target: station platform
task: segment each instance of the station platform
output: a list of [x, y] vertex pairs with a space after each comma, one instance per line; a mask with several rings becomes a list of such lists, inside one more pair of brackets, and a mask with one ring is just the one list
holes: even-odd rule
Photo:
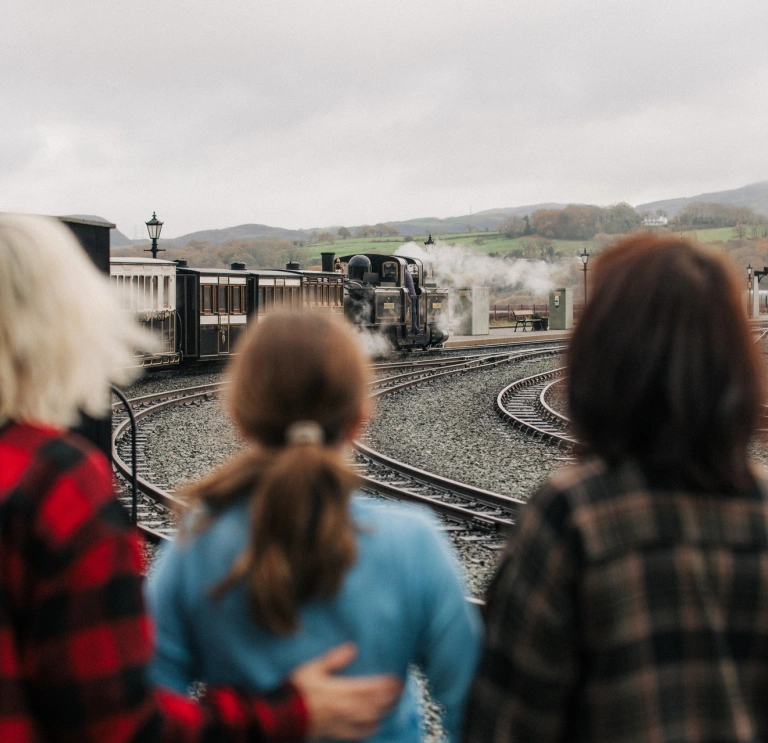
[[550, 340], [559, 340], [568, 338], [571, 331], [557, 331], [553, 330], [541, 331], [525, 331], [519, 330], [515, 332], [514, 327], [491, 327], [488, 335], [478, 336], [451, 336], [445, 344], [445, 348], [455, 348], [524, 342]]

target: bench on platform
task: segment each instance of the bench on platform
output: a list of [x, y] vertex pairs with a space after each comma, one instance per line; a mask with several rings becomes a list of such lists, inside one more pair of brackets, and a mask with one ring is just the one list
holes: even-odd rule
[[510, 320], [514, 320], [515, 324], [514, 332], [517, 332], [518, 327], [522, 326], [524, 333], [526, 330], [528, 325], [531, 324], [531, 315], [534, 315], [533, 311], [516, 311], [512, 310]]
[[515, 322], [514, 332], [517, 332], [518, 327], [522, 326], [524, 332], [529, 329], [532, 330], [546, 330], [548, 325], [548, 319], [533, 311], [518, 311], [512, 310], [510, 319]]

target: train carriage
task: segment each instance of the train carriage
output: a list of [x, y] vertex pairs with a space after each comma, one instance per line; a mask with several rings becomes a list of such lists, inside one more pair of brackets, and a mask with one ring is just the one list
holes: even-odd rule
[[190, 268], [180, 259], [177, 263], [177, 300], [182, 329], [181, 338], [181, 351], [185, 360], [212, 360], [228, 358], [234, 351], [238, 340], [246, 333], [249, 324], [274, 311], [296, 309], [305, 306], [309, 293], [305, 287], [306, 280], [299, 272], [279, 269], [246, 269], [245, 264], [238, 262], [232, 263], [229, 269], [206, 269]]
[[256, 279], [245, 271], [237, 269], [221, 269], [189, 268], [182, 259], [176, 262], [177, 308], [180, 320], [180, 349], [184, 360], [212, 360], [228, 358], [240, 337], [246, 332], [248, 321], [248, 296], [254, 294]]
[[166, 368], [178, 365], [181, 357], [178, 344], [178, 318], [176, 308], [176, 265], [169, 261], [147, 258], [111, 257], [110, 262], [110, 277], [124, 310], [132, 313], [140, 324], [156, 338], [159, 347], [151, 352], [136, 352], [135, 361], [137, 366]]

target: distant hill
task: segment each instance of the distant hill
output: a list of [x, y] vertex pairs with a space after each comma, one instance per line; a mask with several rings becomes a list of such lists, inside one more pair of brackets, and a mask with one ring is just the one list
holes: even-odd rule
[[[469, 227], [476, 231], [495, 231], [508, 216], [530, 214], [538, 208], [556, 208], [565, 206], [556, 204], [539, 204], [539, 205], [487, 210], [476, 214], [445, 218], [423, 218], [401, 221], [391, 221], [383, 223], [398, 230], [402, 235], [439, 234], [447, 234], [468, 231]], [[235, 227], [211, 230], [205, 230], [187, 234], [168, 240], [161, 240], [165, 247], [182, 247], [192, 241], [207, 241], [217, 246], [233, 239], [240, 240], [252, 240], [262, 238], [271, 238], [291, 241], [308, 239], [311, 232], [328, 231], [335, 235], [339, 226], [317, 228], [313, 230], [294, 230], [259, 224], [243, 224]], [[348, 228], [353, 232], [362, 225], [355, 225]], [[134, 243], [147, 242], [145, 238]]]
[[538, 209], [549, 208], [565, 208], [565, 204], [546, 203], [542, 204], [486, 210], [471, 214], [441, 219], [437, 218], [421, 218], [403, 221], [391, 221], [383, 223], [395, 228], [403, 235], [416, 235], [430, 233], [434, 235], [457, 233], [471, 231], [496, 231], [501, 223], [510, 216], [522, 216], [531, 214]]
[[748, 207], [760, 214], [768, 215], [768, 181], [762, 181], [736, 189], [700, 194], [695, 196], [662, 200], [638, 205], [634, 208], [638, 211], [649, 211], [654, 212], [660, 209], [666, 211], [669, 217], [675, 217], [687, 204], [695, 202], [717, 203]]
[[169, 247], [182, 247], [192, 241], [207, 241], [215, 245], [219, 245], [231, 240], [252, 240], [262, 238], [273, 238], [292, 241], [297, 240], [304, 240], [309, 236], [309, 231], [303, 230], [292, 230], [260, 224], [244, 224], [235, 227], [200, 231], [184, 235], [168, 240], [161, 240]]
[[[426, 217], [408, 220], [397, 220], [382, 223], [398, 230], [402, 236], [427, 234], [440, 235], [473, 231], [496, 231], [504, 220], [511, 216], [530, 215], [540, 209], [562, 209], [568, 205], [561, 203], [540, 203], [531, 205], [490, 209], [471, 214], [445, 218]], [[269, 238], [288, 241], [307, 240], [312, 232], [326, 231], [336, 234], [339, 226], [317, 228], [313, 230], [288, 229], [261, 224], [244, 224], [228, 228], [207, 230], [190, 233], [171, 239], [160, 239], [164, 248], [180, 248], [192, 241], [206, 241], [214, 245], [220, 245], [230, 240], [257, 240], [261, 238]], [[768, 180], [735, 189], [657, 201], [636, 205], [637, 212], [663, 210], [671, 217], [676, 216], [688, 203], [695, 202], [722, 203], [752, 208], [760, 214], [768, 215]], [[118, 230], [112, 230], [112, 246], [119, 247], [148, 244], [146, 236], [140, 240], [130, 240]], [[345, 225], [354, 233], [359, 225]], [[96, 219], [100, 218], [78, 215], [82, 218]]]

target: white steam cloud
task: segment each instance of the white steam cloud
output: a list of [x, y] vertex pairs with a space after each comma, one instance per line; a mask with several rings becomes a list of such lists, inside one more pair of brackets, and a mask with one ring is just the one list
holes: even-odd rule
[[450, 301], [450, 316], [442, 318], [441, 326], [450, 334], [456, 334], [463, 324], [464, 318], [458, 309], [462, 305], [458, 300], [457, 290], [474, 286], [487, 287], [492, 295], [502, 293], [523, 292], [545, 298], [553, 288], [567, 285], [567, 277], [574, 261], [564, 260], [555, 263], [521, 258], [513, 259], [494, 257], [477, 252], [462, 244], [447, 244], [438, 240], [429, 250], [415, 242], [406, 243], [396, 250], [394, 254], [423, 260], [428, 280], [436, 282], [437, 286], [448, 290]]
[[523, 290], [536, 295], [547, 295], [551, 289], [555, 288], [561, 268], [558, 264], [551, 264], [541, 260], [518, 259], [510, 260], [479, 253], [461, 244], [448, 244], [438, 241], [429, 250], [414, 242], [405, 243], [395, 251], [395, 255], [400, 255], [421, 259], [427, 268], [427, 276], [433, 276], [439, 287], [460, 288], [475, 286], [488, 287], [492, 292], [496, 290]]
[[356, 326], [356, 338], [360, 348], [365, 355], [372, 360], [377, 358], [387, 356], [394, 350], [387, 337], [379, 333], [373, 332], [363, 327]]

